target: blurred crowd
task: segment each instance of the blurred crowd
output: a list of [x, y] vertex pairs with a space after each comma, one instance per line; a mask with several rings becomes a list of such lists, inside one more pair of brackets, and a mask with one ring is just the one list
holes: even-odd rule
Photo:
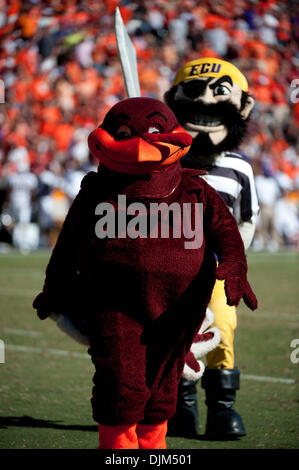
[[0, 242], [2, 247], [12, 244], [24, 251], [53, 245], [70, 204], [79, 190], [81, 180], [86, 172], [96, 168], [97, 162], [93, 161], [87, 146], [87, 137], [90, 131], [99, 125], [110, 107], [126, 96], [118, 55], [114, 31], [114, 10], [118, 5], [137, 52], [140, 83], [142, 95], [161, 99], [171, 85], [175, 72], [185, 62], [203, 56], [215, 56], [232, 62], [240, 68], [249, 80], [250, 90], [256, 101], [247, 137], [239, 150], [251, 160], [256, 178], [257, 190], [261, 205], [261, 215], [253, 250], [267, 249], [273, 251], [285, 246], [299, 248], [299, 139], [297, 129], [299, 121], [299, 19], [296, 15], [296, 1], [254, 0], [213, 1], [203, 0], [144, 0], [41, 0], [0, 0]]

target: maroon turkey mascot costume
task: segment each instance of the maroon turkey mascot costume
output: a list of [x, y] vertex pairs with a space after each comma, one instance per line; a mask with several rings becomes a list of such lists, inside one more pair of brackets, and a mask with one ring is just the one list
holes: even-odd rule
[[[246, 278], [247, 268], [243, 245], [235, 220], [215, 190], [198, 176], [200, 170], [182, 169], [179, 160], [190, 149], [191, 137], [179, 125], [172, 111], [162, 102], [149, 98], [130, 98], [122, 101], [111, 108], [100, 127], [91, 133], [88, 140], [91, 153], [100, 160], [98, 172], [91, 172], [83, 179], [80, 192], [72, 204], [47, 267], [43, 292], [38, 295], [33, 305], [42, 320], [54, 312], [67, 315], [78, 325], [84, 323], [90, 346], [89, 352], [95, 367], [92, 396], [93, 418], [99, 423], [100, 449], [138, 448], [143, 449], [166, 448], [167, 420], [175, 413], [178, 383], [182, 375], [185, 362], [196, 371], [200, 367], [189, 349], [203, 320], [216, 278], [225, 279], [227, 299], [230, 305], [237, 305], [242, 297], [250, 308], [255, 309], [258, 304]], [[199, 205], [202, 209], [201, 227], [195, 227], [203, 233], [200, 243], [192, 241], [191, 236]], [[154, 212], [153, 207], [165, 208], [176, 207], [165, 216], [162, 210]], [[186, 228], [185, 212], [189, 214], [190, 230]], [[220, 263], [217, 270], [215, 255]], [[162, 231], [167, 227], [168, 236]]]

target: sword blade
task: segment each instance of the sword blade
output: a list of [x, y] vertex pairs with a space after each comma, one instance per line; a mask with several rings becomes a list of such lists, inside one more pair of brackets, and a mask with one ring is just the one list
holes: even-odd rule
[[118, 52], [125, 84], [126, 90], [128, 97], [140, 97], [140, 89], [139, 82], [137, 65], [136, 52], [133, 44], [127, 32], [126, 28], [124, 24], [118, 6], [115, 10], [114, 20], [115, 26], [115, 30]]

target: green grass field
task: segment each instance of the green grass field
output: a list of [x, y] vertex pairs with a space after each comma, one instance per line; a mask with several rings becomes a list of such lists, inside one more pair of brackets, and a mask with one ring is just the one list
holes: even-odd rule
[[[5, 342], [5, 363], [0, 363], [0, 449], [94, 449], [98, 446], [97, 424], [92, 420], [90, 401], [93, 367], [85, 349], [61, 333], [51, 320], [40, 321], [31, 307], [32, 301], [42, 286], [45, 267], [49, 257], [49, 252], [39, 252], [26, 256], [14, 252], [0, 255], [0, 338]], [[248, 433], [246, 437], [235, 441], [219, 442], [203, 440], [206, 412], [202, 390], [198, 387], [201, 427], [199, 439], [167, 438], [168, 449], [299, 449], [299, 363], [293, 363], [290, 358], [292, 351], [299, 361], [299, 354], [290, 345], [292, 340], [297, 339], [299, 348], [299, 301], [298, 288], [299, 254], [286, 252], [274, 254], [263, 253], [249, 254], [249, 278], [258, 297], [260, 306], [258, 312], [251, 312], [242, 304], [238, 310], [238, 326], [236, 334], [236, 364], [241, 371], [241, 384], [236, 407], [242, 416]]]

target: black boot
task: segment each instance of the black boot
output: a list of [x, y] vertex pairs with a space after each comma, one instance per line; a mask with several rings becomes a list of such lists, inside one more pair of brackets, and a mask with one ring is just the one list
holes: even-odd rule
[[198, 381], [190, 381], [182, 378], [179, 384], [178, 391], [178, 396], [176, 413], [168, 422], [168, 436], [186, 437], [193, 438], [198, 436], [198, 420], [197, 397], [197, 392], [196, 385]]
[[239, 389], [240, 373], [238, 369], [218, 369], [206, 368], [202, 380], [202, 386], [205, 390], [206, 394], [206, 404], [208, 408], [206, 430], [206, 436], [208, 439], [221, 440], [228, 440], [244, 436], [246, 433], [241, 416], [235, 411], [233, 407], [236, 397], [236, 390]]

